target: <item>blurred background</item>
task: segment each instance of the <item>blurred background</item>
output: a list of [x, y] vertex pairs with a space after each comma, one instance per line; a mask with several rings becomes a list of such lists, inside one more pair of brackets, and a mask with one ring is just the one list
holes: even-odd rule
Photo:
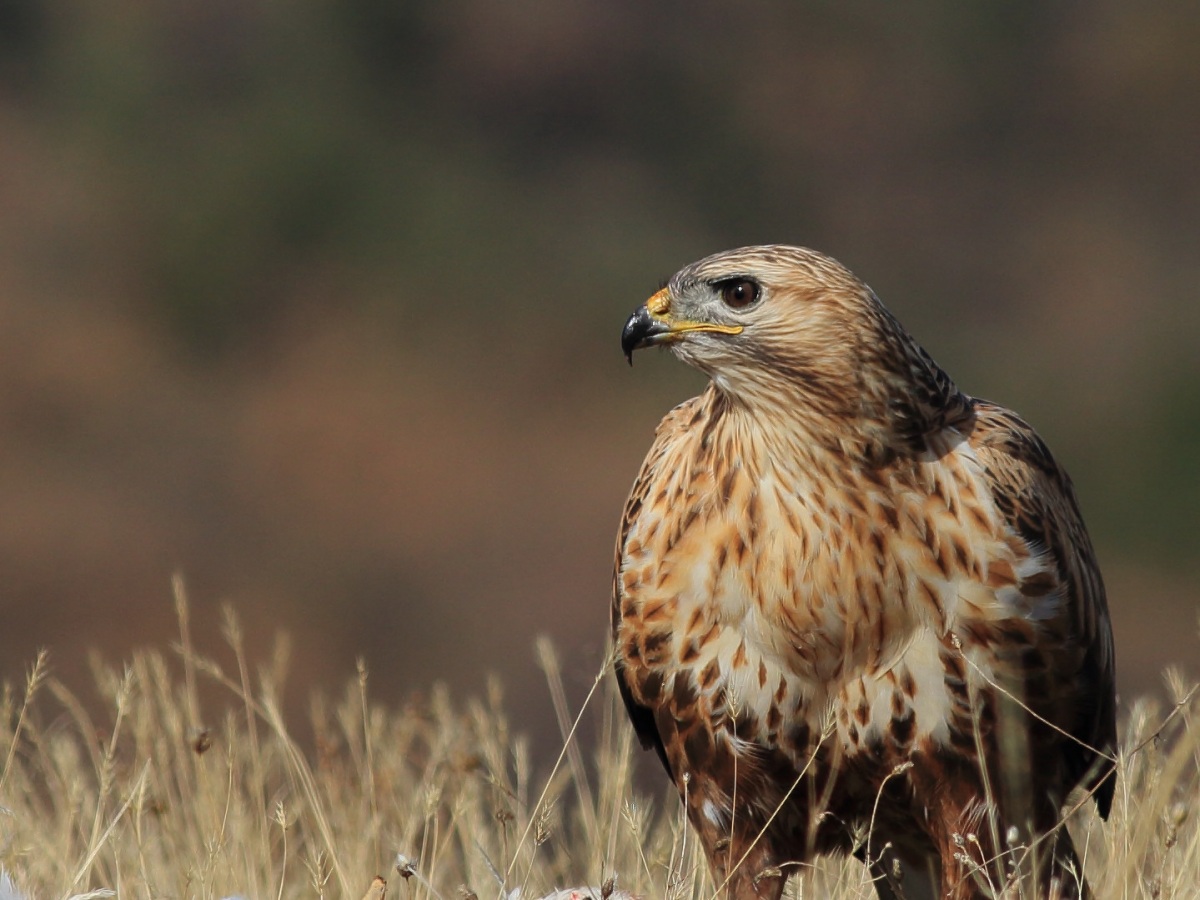
[[0, 671], [17, 684], [40, 646], [50, 647], [55, 672], [86, 694], [89, 647], [115, 660], [134, 646], [174, 639], [171, 574], [185, 576], [201, 646], [221, 657], [219, 605], [233, 603], [261, 660], [281, 629], [294, 639], [290, 700], [301, 705], [315, 686], [337, 692], [365, 656], [376, 696], [392, 702], [446, 680], [461, 696], [502, 675], [517, 728], [550, 736], [549, 696], [533, 658], [534, 635], [551, 633], [566, 662], [575, 705], [598, 670], [606, 642], [612, 546], [621, 506], [659, 417], [703, 382], [664, 354], [642, 354], [631, 372], [617, 346], [624, 317], [680, 265], [723, 248], [757, 242], [804, 243], [836, 256], [868, 281], [965, 390], [1021, 410], [1073, 473], [1109, 586], [1123, 695], [1154, 691], [1167, 663], [1198, 669], [1200, 442], [1200, 9], [1191, 4], [884, 2], [575, 2], [556, 0], [0, 0]]

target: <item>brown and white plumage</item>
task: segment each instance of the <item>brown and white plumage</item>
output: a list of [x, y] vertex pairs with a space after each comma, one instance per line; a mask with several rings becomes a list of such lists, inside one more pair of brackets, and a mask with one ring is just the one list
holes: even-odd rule
[[717, 878], [734, 898], [778, 898], [794, 866], [823, 851], [853, 852], [871, 864], [881, 896], [893, 895], [895, 860], [942, 883], [940, 896], [983, 897], [972, 860], [1003, 856], [989, 877], [1020, 871], [1044, 890], [1078, 891], [1069, 867], [1077, 864], [1066, 829], [1058, 829], [1024, 858], [1019, 850], [1054, 829], [1069, 791], [1080, 785], [1093, 791], [1102, 816], [1112, 804], [1115, 715], [1113, 645], [1103, 586], [1068, 477], [1033, 430], [1011, 411], [963, 394], [859, 280], [834, 261], [811, 250], [768, 245], [728, 251], [687, 266], [630, 318], [623, 335], [624, 350], [661, 343], [712, 378], [706, 390], [665, 416], [626, 505], [618, 539], [613, 616], [619, 686], [643, 744], [655, 747], [682, 794]]

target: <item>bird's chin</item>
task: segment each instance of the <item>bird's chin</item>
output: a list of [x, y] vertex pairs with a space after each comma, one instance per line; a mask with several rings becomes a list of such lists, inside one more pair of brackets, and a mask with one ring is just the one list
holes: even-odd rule
[[721, 367], [719, 349], [706, 345], [712, 342], [711, 338], [696, 337], [679, 338], [660, 344], [664, 349], [668, 350], [679, 360], [690, 367], [695, 369], [712, 378], [716, 377]]
[[676, 334], [668, 337], [668, 339], [656, 342], [656, 346], [663, 350], [668, 351], [682, 362], [692, 366], [697, 366], [697, 357], [695, 343], [684, 335]]
[[696, 336], [686, 332], [668, 332], [646, 338], [638, 345], [638, 349], [656, 349], [661, 352], [668, 352], [681, 361], [691, 366], [699, 366], [703, 352], [698, 352]]

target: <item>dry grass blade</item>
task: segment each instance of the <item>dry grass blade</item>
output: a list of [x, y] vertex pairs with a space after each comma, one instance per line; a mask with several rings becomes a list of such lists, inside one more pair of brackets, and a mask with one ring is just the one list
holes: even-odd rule
[[39, 651], [27, 677], [24, 698], [17, 720], [8, 742], [8, 749], [3, 769], [0, 773], [0, 797], [4, 797], [4, 789], [13, 765], [14, 759], [23, 731], [27, 715], [32, 702], [47, 673], [49, 655], [45, 649]]
[[597, 846], [599, 830], [594, 813], [595, 805], [579, 745], [570, 739], [575, 724], [578, 720], [571, 717], [568, 710], [561, 669], [557, 656], [549, 639], [543, 636], [536, 641], [537, 657], [550, 687], [551, 699], [560, 731], [567, 753], [567, 757], [582, 812], [585, 818], [590, 846]]
[[[102, 832], [94, 835], [86, 854], [70, 883], [69, 887], [74, 890], [90, 871], [93, 864], [116, 827], [122, 820], [136, 798], [140, 795], [151, 764], [147, 761], [141, 770], [137, 780], [130, 791], [128, 797]], [[73, 896], [68, 892], [67, 897]]]
[[511, 876], [521, 851], [536, 821], [537, 816], [550, 790], [553, 779], [569, 750], [582, 718], [597, 690], [610, 669], [610, 660], [606, 658], [592, 685], [582, 705], [578, 714], [564, 740], [564, 746], [560, 752], [544, 788], [531, 814], [527, 825], [513, 854], [512, 859], [505, 873], [505, 884]]

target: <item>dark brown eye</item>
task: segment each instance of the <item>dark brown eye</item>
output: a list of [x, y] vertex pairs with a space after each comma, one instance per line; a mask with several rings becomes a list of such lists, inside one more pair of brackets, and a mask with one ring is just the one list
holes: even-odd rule
[[755, 282], [749, 279], [733, 279], [719, 284], [722, 300], [728, 306], [735, 309], [745, 308], [761, 297], [761, 287]]

